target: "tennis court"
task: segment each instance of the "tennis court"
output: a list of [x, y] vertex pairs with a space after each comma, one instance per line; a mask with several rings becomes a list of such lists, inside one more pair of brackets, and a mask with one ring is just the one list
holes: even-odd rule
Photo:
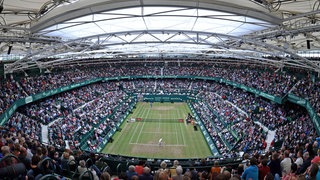
[[[102, 152], [105, 153], [151, 158], [197, 158], [206, 157], [211, 155], [209, 148], [200, 131], [194, 131], [193, 126], [185, 123], [185, 119], [190, 110], [186, 103], [153, 103], [139, 102], [133, 112], [121, 126], [122, 130], [115, 134], [113, 143], [109, 143]], [[134, 119], [136, 121], [129, 122]]]

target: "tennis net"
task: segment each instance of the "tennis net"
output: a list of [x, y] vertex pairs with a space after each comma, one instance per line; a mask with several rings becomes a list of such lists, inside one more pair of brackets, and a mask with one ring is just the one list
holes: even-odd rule
[[135, 118], [136, 122], [151, 122], [166, 123], [183, 123], [184, 121], [184, 119], [168, 119], [152, 118], [136, 118], [136, 120]]

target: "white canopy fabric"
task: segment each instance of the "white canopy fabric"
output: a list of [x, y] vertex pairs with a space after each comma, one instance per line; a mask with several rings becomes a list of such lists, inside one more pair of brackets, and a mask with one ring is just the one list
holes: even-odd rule
[[72, 39], [95, 35], [98, 34], [119, 32], [132, 31], [161, 30], [179, 30], [196, 31], [218, 33], [239, 36], [272, 27], [273, 25], [267, 22], [249, 17], [228, 13], [216, 11], [195, 8], [173, 7], [151, 7], [135, 7], [109, 11], [88, 15], [60, 23], [40, 31], [40, 35], [57, 36], [67, 39]]

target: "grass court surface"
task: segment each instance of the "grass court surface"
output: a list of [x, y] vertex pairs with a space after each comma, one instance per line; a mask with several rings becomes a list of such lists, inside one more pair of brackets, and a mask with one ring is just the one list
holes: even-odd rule
[[[121, 126], [122, 130], [121, 132], [117, 132], [113, 137], [113, 143], [108, 143], [106, 147], [102, 151], [102, 153], [117, 154], [127, 156], [131, 156], [149, 158], [170, 158], [174, 159], [185, 158], [202, 158], [212, 155], [206, 142], [198, 127], [198, 131], [194, 131], [193, 126], [185, 123], [185, 119], [190, 110], [186, 103], [153, 103], [151, 108], [150, 103], [143, 102], [139, 102], [133, 112]], [[141, 121], [131, 122], [126, 122], [132, 118], [141, 118]], [[160, 139], [162, 139], [162, 144], [158, 143]], [[182, 119], [184, 120], [182, 122], [178, 121]]]

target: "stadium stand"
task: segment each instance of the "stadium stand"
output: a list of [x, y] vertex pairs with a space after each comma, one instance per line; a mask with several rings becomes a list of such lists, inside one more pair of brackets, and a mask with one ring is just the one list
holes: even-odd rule
[[[32, 161], [31, 156], [47, 157], [51, 158], [58, 168], [51, 170], [43, 170], [42, 175], [54, 173], [70, 177], [80, 177], [82, 174], [63, 172], [63, 169], [70, 169], [68, 165], [61, 165], [73, 161], [76, 166], [81, 159], [85, 160], [92, 159], [94, 165], [98, 158], [106, 163], [110, 174], [120, 176], [131, 164], [136, 165], [139, 159], [129, 161], [130, 157], [106, 154], [92, 154], [119, 120], [125, 117], [125, 114], [136, 101], [129, 98], [127, 94], [133, 93], [137, 94], [154, 93], [172, 94], [187, 93], [196, 95], [201, 101], [193, 102], [192, 105], [209, 132], [220, 154], [225, 158], [219, 164], [236, 175], [241, 159], [239, 152], [249, 153], [251, 157], [256, 157], [260, 164], [264, 158], [270, 157], [276, 152], [282, 155], [285, 150], [290, 150], [291, 157], [295, 158], [299, 150], [307, 150], [312, 158], [317, 155], [317, 135], [307, 111], [297, 105], [289, 103], [278, 104], [244, 91], [238, 88], [213, 81], [209, 81], [189, 79], [158, 79], [142, 78], [138, 79], [97, 83], [78, 88], [49, 97], [21, 107], [11, 116], [1, 131], [3, 154], [6, 146], [11, 147], [10, 143], [20, 144], [22, 148], [26, 149], [28, 162]], [[200, 75], [219, 77], [234, 77], [229, 80], [240, 79], [239, 83], [268, 92], [273, 95], [283, 96], [289, 92], [296, 93], [299, 88], [315, 88], [298, 95], [308, 99], [308, 95], [317, 96], [317, 86], [304, 85], [304, 79], [293, 78], [293, 75], [281, 74], [276, 75], [255, 70], [250, 71], [252, 77], [256, 76], [261, 78], [246, 78], [243, 74], [250, 73], [248, 69], [233, 71], [229, 68], [225, 69], [217, 68], [209, 72], [206, 68], [192, 67], [179, 68], [175, 67], [166, 67], [164, 71], [165, 75], [179, 75], [183, 76]], [[30, 94], [68, 85], [86, 79], [94, 77], [102, 77], [106, 74], [126, 76], [131, 75], [159, 75], [160, 70], [155, 67], [148, 67], [146, 71], [138, 66], [129, 68], [125, 71], [110, 67], [110, 72], [103, 68], [98, 69], [102, 72], [96, 71], [84, 70], [81, 74], [76, 71], [50, 74], [21, 81], [9, 84], [9, 79], [2, 82], [7, 84], [6, 89], [11, 90], [12, 86], [25, 88], [26, 89], [17, 88], [13, 91], [4, 91], [1, 100], [2, 104], [1, 108], [4, 110], [18, 98], [25, 97]], [[193, 171], [188, 168], [195, 167], [203, 169], [209, 173], [212, 165], [216, 158], [210, 156], [203, 165], [200, 160], [180, 161], [186, 175], [192, 177]], [[275, 136], [270, 149], [266, 149], [265, 141], [268, 130], [276, 130]], [[48, 125], [48, 145], [43, 144], [40, 130], [43, 125]], [[270, 84], [278, 84], [279, 88], [264, 89], [265, 86], [255, 86], [263, 82]], [[159, 165], [157, 159], [147, 163], [153, 171]], [[309, 97], [312, 106], [318, 111], [318, 102]], [[275, 76], [279, 82], [263, 81], [267, 79], [274, 79]], [[27, 86], [32, 86], [39, 91], [27, 90]], [[66, 76], [70, 77], [60, 81], [54, 80]], [[280, 141], [282, 146], [274, 149]], [[77, 77], [83, 74], [76, 81], [71, 77]], [[74, 154], [71, 160], [67, 153]], [[104, 172], [101, 167], [95, 171]], [[24, 95], [12, 96], [16, 93]], [[56, 84], [48, 86], [44, 84]], [[67, 160], [63, 160], [64, 155]], [[49, 162], [46, 166], [51, 166]]]
[[[156, 180], [292, 180], [301, 179], [320, 180], [320, 0], [240, 0], [236, 1], [218, 0], [136, 0], [0, 0], [0, 180]], [[137, 152], [150, 149], [150, 157], [134, 157], [120, 153], [128, 144]], [[185, 156], [181, 151], [199, 151], [209, 155], [205, 157], [167, 158], [176, 155]], [[110, 148], [116, 153], [104, 153], [106, 145], [117, 146], [121, 148]], [[129, 143], [119, 143], [118, 134], [125, 140], [131, 138]], [[140, 137], [148, 139], [152, 144], [138, 142]], [[157, 125], [144, 132], [141, 127]], [[163, 136], [161, 126], [165, 129], [167, 139]], [[131, 141], [135, 136], [139, 136], [136, 142]], [[164, 154], [161, 158], [154, 151]], [[168, 139], [177, 142], [171, 144]]]

